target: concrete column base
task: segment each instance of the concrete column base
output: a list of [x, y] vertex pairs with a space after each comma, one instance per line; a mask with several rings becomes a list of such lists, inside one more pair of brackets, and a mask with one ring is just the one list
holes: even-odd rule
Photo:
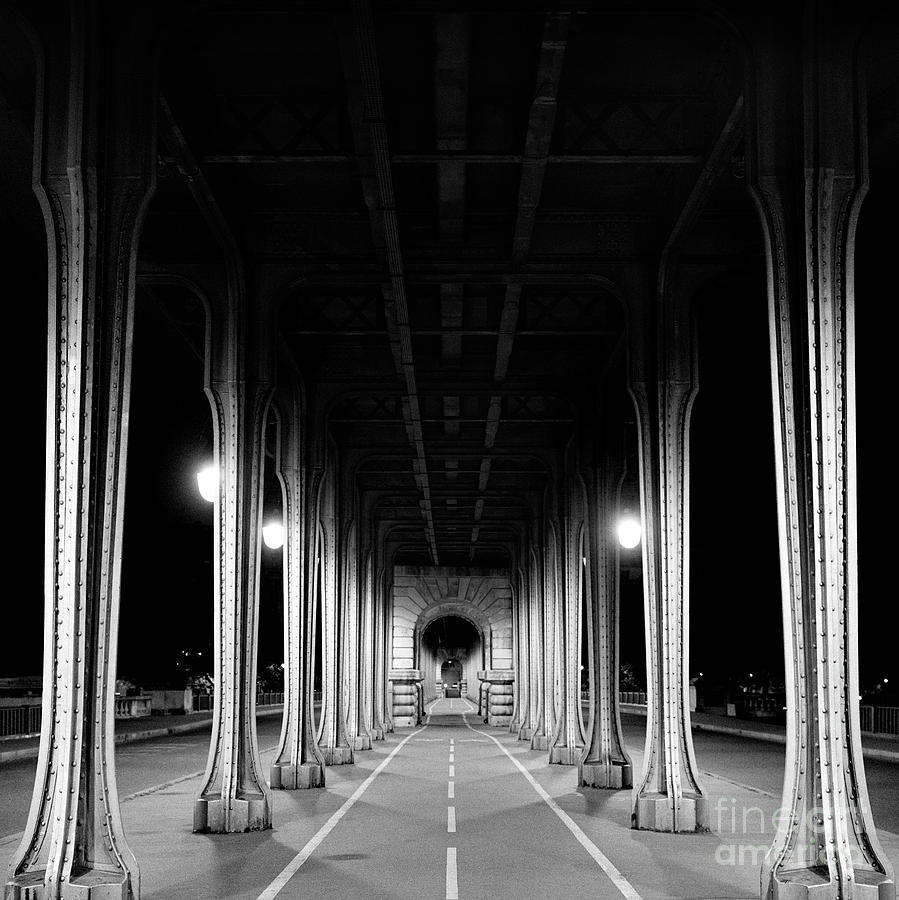
[[489, 684], [489, 689], [487, 699], [487, 722], [488, 726], [511, 728], [514, 699], [513, 695], [514, 687], [514, 672], [510, 670], [487, 670], [479, 674], [483, 681]]
[[553, 765], [576, 766], [580, 764], [581, 759], [584, 754], [584, 746], [564, 747], [557, 747], [550, 748], [549, 763]]
[[421, 672], [416, 669], [390, 670], [388, 677], [392, 684], [392, 707], [391, 711], [392, 723], [394, 727], [413, 727], [419, 725], [418, 690], [422, 679]]
[[354, 749], [358, 751], [372, 750], [372, 740], [369, 734], [364, 735], [357, 735], [354, 740]]
[[223, 834], [265, 830], [272, 827], [271, 809], [266, 797], [259, 795], [258, 797], [227, 799], [217, 797], [208, 799], [201, 797], [196, 800], [194, 806], [194, 819], [193, 832], [198, 833]]
[[323, 767], [317, 763], [307, 763], [299, 765], [281, 764], [273, 764], [270, 771], [270, 785], [273, 789], [288, 790], [298, 790], [325, 787], [325, 772]]
[[518, 740], [525, 741], [531, 741], [533, 734], [533, 728], [523, 725], [518, 732]]
[[[655, 793], [647, 793], [637, 797], [633, 814], [633, 827], [640, 830], [649, 830], [670, 833], [706, 832], [710, 830], [710, 820], [707, 797], [684, 796], [676, 803], [677, 813], [675, 825], [675, 801], [667, 795]], [[792, 900], [793, 895], [784, 895]]]
[[551, 738], [545, 734], [537, 733], [531, 737], [531, 750], [548, 751]]
[[383, 727], [379, 726], [375, 726], [372, 730], [371, 737], [373, 741], [381, 741], [385, 739], [385, 731]]
[[321, 753], [327, 766], [346, 765], [350, 765], [354, 763], [354, 751], [352, 747], [346, 746], [339, 746], [335, 747], [320, 747]]
[[[62, 897], [80, 900], [131, 900], [135, 897], [129, 876], [92, 869], [72, 876], [61, 885]], [[51, 893], [44, 884], [45, 870], [34, 870], [15, 877], [6, 883], [4, 898], [8, 900], [51, 900]]]
[[583, 762], [579, 768], [579, 784], [583, 786], [601, 789], [616, 789], [631, 788], [633, 784], [632, 764], [620, 762], [599, 763]]
[[[837, 900], [841, 896], [839, 885], [827, 880], [827, 875], [817, 869], [780, 870], [777, 880], [772, 879], [770, 897], [774, 900], [831, 900]], [[895, 883], [879, 873], [855, 868], [853, 875], [852, 900], [896, 900]]]

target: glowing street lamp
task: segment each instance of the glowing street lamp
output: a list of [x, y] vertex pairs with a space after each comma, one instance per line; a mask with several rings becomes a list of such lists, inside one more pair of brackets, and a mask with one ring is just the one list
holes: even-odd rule
[[636, 519], [631, 517], [627, 517], [620, 520], [617, 527], [617, 534], [619, 543], [623, 549], [634, 549], [639, 545], [642, 535], [642, 530], [640, 522]]
[[216, 466], [211, 465], [205, 467], [197, 473], [196, 477], [199, 491], [205, 501], [212, 503], [217, 499], [219, 486], [219, 471]]
[[262, 531], [263, 541], [266, 547], [273, 550], [280, 549], [284, 543], [284, 526], [279, 522], [271, 522], [263, 526]]

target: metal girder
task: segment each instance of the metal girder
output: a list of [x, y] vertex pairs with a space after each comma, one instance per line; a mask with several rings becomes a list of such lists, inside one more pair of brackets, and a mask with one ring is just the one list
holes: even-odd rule
[[[557, 107], [558, 87], [565, 55], [570, 13], [549, 14], [545, 20], [536, 80], [535, 96], [530, 111], [519, 185], [516, 222], [514, 227], [512, 251], [512, 269], [517, 270], [526, 262], [531, 244], [538, 206], [540, 201]], [[493, 379], [498, 384], [504, 382], [508, 372], [518, 319], [522, 285], [511, 282], [507, 287], [501, 314]], [[484, 448], [490, 450], [494, 445], [498, 428], [502, 400], [498, 393], [491, 397], [485, 428]], [[476, 509], [472, 533], [471, 554], [479, 534], [478, 525], [484, 508], [482, 504]], [[485, 491], [490, 472], [490, 459], [485, 456], [478, 488]]]
[[386, 261], [390, 285], [384, 287], [385, 312], [391, 348], [398, 374], [405, 386], [403, 409], [410, 444], [415, 456], [413, 468], [423, 500], [422, 511], [427, 539], [434, 564], [439, 564], [433, 517], [430, 506], [429, 486], [416, 383], [409, 314], [387, 136], [387, 131], [371, 8], [366, 0], [354, 0], [352, 7], [353, 48], [343, 34], [342, 53], [351, 110], [351, 120], [366, 202], [371, 216], [375, 245]]

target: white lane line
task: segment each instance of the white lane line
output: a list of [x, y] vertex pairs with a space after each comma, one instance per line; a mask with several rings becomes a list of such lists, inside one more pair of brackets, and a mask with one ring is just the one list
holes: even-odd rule
[[449, 756], [449, 762], [454, 762], [454, 753], [451, 749]]
[[449, 777], [454, 779], [455, 775], [455, 769], [453, 764], [449, 764]]
[[454, 784], [452, 781], [448, 783], [448, 790], [447, 799], [455, 799]]
[[448, 847], [446, 859], [446, 900], [458, 900], [457, 856], [457, 852], [455, 847]]
[[425, 725], [406, 736], [371, 773], [356, 790], [328, 820], [262, 893], [258, 896], [257, 900], [271, 900], [281, 891], [317, 848], [327, 837], [344, 816], [365, 792], [375, 779], [387, 766], [409, 740], [429, 726]]
[[449, 806], [447, 812], [447, 833], [456, 833], [456, 827], [455, 806]]
[[498, 739], [488, 733], [477, 730], [470, 725], [463, 713], [463, 720], [467, 728], [492, 740], [517, 768], [537, 793], [558, 817], [590, 855], [626, 900], [643, 900], [639, 894], [630, 883], [575, 822], [553, 799], [522, 764], [518, 761]]

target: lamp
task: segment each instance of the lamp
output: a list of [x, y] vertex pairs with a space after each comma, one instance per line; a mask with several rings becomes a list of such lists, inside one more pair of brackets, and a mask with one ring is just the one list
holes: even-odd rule
[[284, 543], [284, 528], [282, 523], [278, 522], [270, 522], [262, 527], [262, 532], [263, 542], [267, 548], [274, 550], [280, 549]]
[[642, 535], [642, 528], [640, 523], [636, 518], [630, 517], [625, 517], [620, 520], [617, 527], [617, 534], [619, 543], [623, 549], [634, 549], [639, 545]]
[[218, 498], [219, 481], [219, 471], [217, 467], [213, 465], [209, 465], [200, 470], [196, 475], [199, 492], [205, 501], [212, 503]]

